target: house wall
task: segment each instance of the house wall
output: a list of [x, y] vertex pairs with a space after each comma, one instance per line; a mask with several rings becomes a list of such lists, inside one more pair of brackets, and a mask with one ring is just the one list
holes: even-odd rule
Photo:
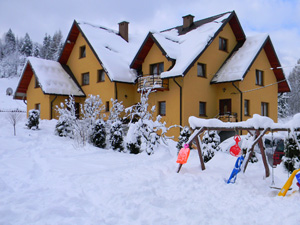
[[[255, 113], [261, 115], [261, 102], [265, 102], [269, 103], [269, 115], [267, 115], [277, 123], [277, 108], [278, 84], [276, 84], [277, 81], [274, 72], [270, 69], [271, 67], [264, 49], [259, 53], [259, 54], [252, 66], [251, 66], [250, 70], [241, 83], [240, 81], [240, 88], [243, 92], [249, 90], [258, 89], [253, 91], [244, 93], [243, 96], [244, 99], [250, 99], [250, 114], [251, 118]], [[255, 73], [256, 69], [264, 71], [263, 82], [264, 86], [259, 86], [255, 84], [256, 77]], [[243, 117], [244, 121], [250, 117]], [[267, 86], [270, 84], [274, 84], [276, 85]]]
[[49, 95], [44, 95], [44, 94], [39, 86], [39, 88], [35, 88], [35, 80], [36, 80], [35, 76], [32, 76], [31, 80], [28, 87], [27, 94], [27, 115], [28, 117], [29, 110], [35, 109], [35, 105], [38, 104], [40, 104], [40, 118], [43, 119], [50, 119], [50, 112], [49, 99]]
[[[150, 106], [149, 105], [149, 110], [154, 104], [156, 107], [156, 111], [155, 116], [159, 115], [159, 102], [164, 101], [166, 102], [166, 116], [162, 116], [162, 121], [165, 121], [167, 124], [167, 126], [176, 125], [180, 124], [179, 118], [180, 114], [179, 103], [179, 87], [174, 83], [173, 79], [169, 79], [169, 91], [159, 91], [150, 94], [148, 102]], [[142, 69], [144, 76], [150, 74], [150, 65], [155, 63], [159, 63], [164, 62], [164, 71], [166, 71], [172, 66], [172, 62], [167, 59], [162, 53], [158, 46], [154, 43], [152, 47], [144, 60], [142, 67]], [[173, 128], [166, 134], [169, 136], [174, 136], [178, 137], [179, 133], [179, 128]], [[141, 94], [137, 93], [136, 102], [140, 101], [140, 95]], [[178, 78], [177, 78], [178, 82], [183, 82]]]
[[[189, 125], [188, 120], [190, 116], [194, 116], [206, 119], [213, 118], [217, 116], [219, 112], [219, 106], [217, 94], [219, 88], [215, 85], [211, 85], [210, 81], [229, 55], [232, 50], [233, 50], [237, 43], [236, 39], [232, 30], [228, 23], [219, 34], [205, 51], [195, 63], [189, 71], [184, 78], [183, 85], [183, 125]], [[197, 64], [199, 63], [206, 64], [207, 77], [205, 78], [197, 76]], [[227, 39], [228, 45], [227, 52], [219, 50], [219, 37]], [[206, 116], [199, 116], [199, 101], [206, 102]], [[224, 94], [221, 98], [228, 98]]]

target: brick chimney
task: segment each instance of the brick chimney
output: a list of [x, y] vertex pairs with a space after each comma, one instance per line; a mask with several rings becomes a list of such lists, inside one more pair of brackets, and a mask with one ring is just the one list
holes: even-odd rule
[[191, 26], [193, 23], [194, 16], [190, 14], [182, 17], [183, 19], [183, 28], [187, 28]]
[[119, 24], [119, 34], [122, 38], [128, 42], [129, 39], [128, 34], [128, 28], [129, 22], [125, 21], [121, 22]]

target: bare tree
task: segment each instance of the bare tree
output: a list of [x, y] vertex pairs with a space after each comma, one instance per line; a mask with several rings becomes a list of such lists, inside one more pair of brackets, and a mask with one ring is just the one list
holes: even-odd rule
[[17, 111], [12, 111], [8, 113], [7, 114], [7, 118], [10, 124], [12, 124], [14, 128], [14, 136], [16, 136], [16, 126], [18, 122], [22, 119], [22, 115], [21, 112]]

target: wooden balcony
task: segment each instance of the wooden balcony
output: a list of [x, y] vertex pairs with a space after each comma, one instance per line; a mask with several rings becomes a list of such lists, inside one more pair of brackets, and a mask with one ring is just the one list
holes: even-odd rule
[[218, 119], [222, 121], [223, 122], [237, 122], [237, 116], [234, 112], [234, 114], [230, 114], [218, 115]]
[[169, 80], [167, 79], [161, 79], [160, 75], [143, 75], [138, 78], [138, 91], [140, 91], [143, 87], [143, 85], [146, 89], [150, 89], [151, 88], [158, 91], [162, 91], [169, 90]]

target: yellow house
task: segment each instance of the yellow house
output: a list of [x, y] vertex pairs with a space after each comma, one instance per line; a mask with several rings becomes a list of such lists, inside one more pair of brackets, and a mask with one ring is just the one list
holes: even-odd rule
[[[239, 121], [246, 120], [256, 114], [268, 116], [277, 122], [277, 95], [281, 92], [286, 92], [290, 90], [269, 36], [265, 34], [258, 35], [251, 37], [246, 37], [234, 11], [225, 13], [194, 22], [192, 15], [183, 16], [183, 25], [160, 32], [150, 32], [143, 43], [131, 64], [131, 68], [136, 69], [139, 73], [138, 83], [142, 83], [146, 80], [148, 85], [156, 87], [158, 92], [151, 94], [149, 101], [158, 108], [158, 114], [162, 115], [168, 124], [179, 124], [183, 126], [189, 125], [188, 120], [190, 116], [196, 116], [204, 118], [218, 118], [225, 121]], [[177, 129], [173, 134], [179, 134]]]
[[[244, 32], [235, 12], [233, 11], [196, 21], [192, 15], [183, 16], [183, 24], [179, 26], [159, 32], [150, 32], [143, 41], [138, 38], [128, 34], [128, 22], [120, 22], [118, 31], [82, 22], [74, 21], [69, 33], [62, 52], [56, 66], [63, 68], [64, 74], [69, 76], [69, 86], [73, 85], [77, 91], [76, 94], [66, 89], [64, 93], [46, 91], [44, 80], [53, 83], [55, 79], [50, 74], [36, 87], [36, 79], [45, 74], [34, 68], [40, 66], [30, 62], [39, 60], [29, 57], [15, 94], [15, 99], [22, 99], [27, 100], [28, 111], [40, 103], [41, 118], [46, 119], [56, 118], [54, 106], [59, 104], [70, 94], [76, 96], [76, 104], [82, 103], [88, 95], [99, 95], [106, 106], [106, 111], [109, 112], [109, 102], [111, 98], [121, 100], [125, 107], [131, 106], [139, 101], [139, 93], [142, 83], [156, 91], [150, 94], [149, 103], [156, 106], [157, 112], [169, 126], [174, 125], [188, 126], [188, 117], [195, 116], [206, 118], [219, 118], [226, 121], [243, 121], [257, 114], [268, 116], [277, 122], [277, 97], [278, 93], [290, 91], [288, 84], [269, 36], [265, 34], [247, 37]], [[172, 130], [169, 135], [178, 136], [180, 128]]]

